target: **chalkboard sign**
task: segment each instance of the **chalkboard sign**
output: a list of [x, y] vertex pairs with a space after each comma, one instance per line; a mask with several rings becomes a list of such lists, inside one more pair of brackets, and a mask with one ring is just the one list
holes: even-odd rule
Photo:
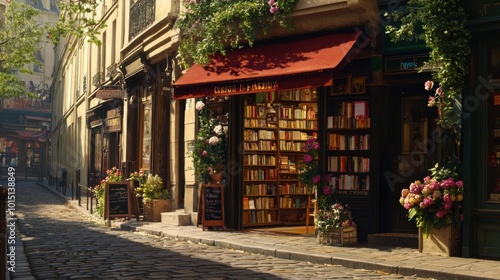
[[110, 220], [114, 218], [118, 218], [123, 217], [130, 219], [133, 213], [138, 219], [138, 213], [137, 200], [133, 186], [130, 182], [107, 182], [105, 186], [105, 198], [104, 205], [105, 209], [104, 218], [108, 220], [108, 225], [110, 225]]
[[203, 184], [201, 190], [201, 208], [197, 211], [201, 212], [202, 224], [204, 230], [209, 227], [217, 227], [224, 228], [224, 200], [223, 185]]

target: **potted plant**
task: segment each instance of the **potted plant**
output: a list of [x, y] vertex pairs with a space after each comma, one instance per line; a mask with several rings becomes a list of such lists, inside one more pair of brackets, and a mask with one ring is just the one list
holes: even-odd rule
[[144, 182], [139, 184], [139, 187], [136, 188], [136, 195], [141, 198], [143, 204], [144, 210], [144, 214], [145, 220], [156, 222], [161, 222], [161, 213], [170, 211], [170, 192], [163, 186], [163, 182], [161, 178], [157, 175], [149, 174]]
[[[408, 212], [408, 220], [415, 219], [416, 224], [419, 229], [419, 248], [421, 252], [425, 250], [426, 244], [425, 243], [438, 241], [442, 243], [435, 245], [428, 244], [427, 246], [438, 248], [439, 252], [451, 255], [458, 255], [459, 231], [463, 220], [462, 205], [464, 197], [463, 192], [463, 181], [458, 179], [460, 168], [458, 162], [454, 161], [440, 167], [437, 163], [435, 167], [430, 169], [431, 175], [424, 178], [423, 182], [419, 180], [411, 183], [409, 187], [402, 190], [399, 202]], [[437, 239], [436, 235], [441, 235]]]
[[[199, 182], [206, 183], [212, 182], [215, 183], [220, 183], [222, 180], [221, 176], [223, 175], [227, 162], [228, 132], [227, 114], [219, 117], [214, 117], [202, 101], [198, 101], [196, 104], [196, 109], [199, 113], [199, 131], [194, 143], [194, 148], [191, 154], [193, 160], [195, 176]], [[219, 176], [220, 177], [215, 179], [211, 178]]]
[[331, 203], [332, 199], [332, 195], [323, 195], [318, 197], [318, 213], [315, 214], [315, 225], [318, 232], [318, 241], [320, 244], [331, 245], [353, 245], [357, 243], [357, 229], [352, 217], [349, 204], [344, 202], [337, 202]]
[[117, 167], [111, 167], [113, 168], [106, 171], [107, 177], [106, 175], [105, 179], [101, 180], [100, 184], [91, 189], [91, 190], [94, 194], [94, 195], [97, 199], [97, 204], [95, 210], [96, 216], [97, 214], [100, 218], [104, 216], [104, 202], [105, 190], [106, 182], [118, 182], [122, 181], [122, 177], [121, 172]]

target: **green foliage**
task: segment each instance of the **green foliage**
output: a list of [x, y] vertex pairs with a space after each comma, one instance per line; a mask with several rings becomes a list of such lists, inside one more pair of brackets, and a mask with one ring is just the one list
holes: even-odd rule
[[210, 173], [215, 172], [223, 172], [227, 164], [228, 134], [228, 115], [223, 116], [224, 121], [222, 121], [220, 117], [214, 117], [206, 106], [206, 104], [201, 101], [196, 102], [196, 108], [199, 113], [199, 121], [200, 127], [195, 141], [193, 150], [191, 154], [195, 170], [196, 179], [200, 182], [207, 183], [211, 181]]
[[26, 88], [24, 84], [16, 75], [16, 71], [23, 73], [32, 73], [26, 66], [31, 63], [40, 64], [34, 54], [41, 48], [41, 42], [43, 31], [43, 27], [37, 24], [35, 19], [39, 13], [37, 10], [27, 5], [11, 2], [7, 7], [4, 16], [4, 20], [0, 24], [0, 97], [9, 97], [21, 95], [27, 95], [31, 96], [31, 94]]
[[96, 19], [96, 9], [98, 2], [94, 0], [77, 0], [61, 1], [57, 3], [61, 10], [60, 16], [56, 25], [49, 23], [43, 24], [38, 22], [37, 17], [41, 14], [38, 10], [28, 5], [12, 1], [7, 6], [4, 16], [4, 20], [0, 22], [0, 97], [4, 98], [8, 97], [24, 95], [34, 97], [17, 75], [17, 72], [31, 74], [32, 72], [27, 66], [31, 64], [39, 65], [40, 63], [34, 54], [41, 49], [45, 34], [52, 43], [57, 44], [60, 38], [66, 36], [71, 35], [80, 38], [86, 37], [90, 43], [100, 44], [98, 37], [104, 25]]
[[154, 175], [150, 174], [146, 178], [142, 177], [139, 181], [140, 183], [138, 188], [136, 189], [138, 197], [142, 197], [142, 201], [144, 205], [150, 204], [154, 199], [169, 199], [170, 195], [169, 191], [165, 188], [164, 188], [162, 179], [158, 175], [152, 176]]
[[176, 24], [184, 33], [179, 50], [184, 60], [184, 64], [188, 65], [190, 60], [203, 65], [208, 63], [210, 55], [220, 52], [224, 55], [227, 47], [238, 48], [247, 44], [251, 46], [259, 35], [265, 35], [268, 29], [275, 24], [287, 28], [291, 28], [291, 16], [298, 0], [280, 0], [276, 1], [272, 0], [268, 2], [264, 0], [243, 0], [225, 1], [203, 0], [196, 1], [192, 0], [182, 0], [186, 10], [179, 18]]
[[[395, 22], [401, 22], [401, 27], [387, 26], [387, 33], [391, 34], [393, 40], [410, 40], [417, 37], [425, 40], [426, 44], [430, 49], [430, 59], [426, 65], [438, 69], [433, 73], [433, 77], [441, 85], [444, 94], [442, 100], [437, 106], [440, 111], [439, 125], [446, 129], [451, 129], [460, 139], [461, 127], [461, 98], [464, 87], [468, 56], [470, 52], [469, 40], [471, 36], [465, 26], [466, 22], [466, 15], [461, 5], [462, 0], [409, 0], [404, 11], [393, 12], [390, 16]], [[422, 26], [424, 34], [416, 34], [416, 28]]]
[[82, 38], [86, 37], [89, 42], [100, 45], [101, 41], [98, 37], [101, 33], [101, 29], [105, 27], [104, 23], [101, 20], [96, 13], [99, 1], [93, 0], [71, 0], [67, 1], [59, 0], [58, 5], [61, 11], [58, 22], [52, 26], [45, 26], [48, 29], [47, 36], [53, 44], [58, 44], [61, 37], [66, 37], [69, 35], [74, 36], [78, 38]]

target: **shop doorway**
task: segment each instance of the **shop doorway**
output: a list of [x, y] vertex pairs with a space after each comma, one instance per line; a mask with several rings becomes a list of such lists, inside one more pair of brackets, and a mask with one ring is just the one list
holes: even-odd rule
[[414, 86], [392, 88], [387, 98], [388, 104], [387, 117], [387, 132], [382, 143], [386, 143], [384, 154], [381, 158], [381, 211], [381, 231], [399, 233], [418, 233], [414, 221], [408, 221], [407, 212], [399, 202], [402, 189], [409, 188], [410, 184], [416, 180], [420, 180], [429, 175], [429, 168], [433, 167], [440, 155], [440, 149], [439, 140], [435, 139], [436, 131], [435, 119], [437, 114], [436, 108], [427, 107], [429, 95], [422, 87]]

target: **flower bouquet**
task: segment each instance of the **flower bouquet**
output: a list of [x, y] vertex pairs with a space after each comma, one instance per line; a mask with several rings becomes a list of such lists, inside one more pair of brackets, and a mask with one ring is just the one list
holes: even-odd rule
[[400, 200], [401, 205], [408, 211], [408, 220], [415, 219], [417, 227], [421, 228], [423, 235], [427, 237], [433, 227], [440, 228], [445, 225], [453, 224], [459, 229], [463, 218], [462, 210], [463, 192], [463, 181], [456, 179], [459, 173], [446, 167], [440, 168], [437, 163], [435, 167], [431, 169], [432, 175], [424, 178], [422, 182], [418, 180], [410, 184], [409, 189], [402, 189]]

